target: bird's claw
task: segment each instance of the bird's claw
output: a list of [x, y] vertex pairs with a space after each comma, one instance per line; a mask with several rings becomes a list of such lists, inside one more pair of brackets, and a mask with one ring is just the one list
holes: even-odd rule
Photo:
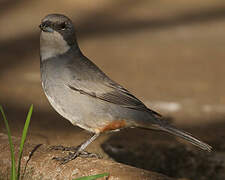
[[61, 146], [53, 146], [52, 145], [51, 150], [53, 150], [70, 151], [68, 155], [64, 157], [54, 157], [51, 159], [58, 161], [62, 162], [61, 163], [61, 164], [65, 164], [70, 161], [76, 159], [78, 156], [84, 158], [96, 158], [100, 159], [103, 157], [99, 155], [99, 154], [87, 152], [88, 151], [76, 151], [79, 149], [79, 145], [78, 147], [66, 147], [59, 145]]
[[77, 153], [69, 153], [69, 155], [64, 157], [53, 157], [52, 159], [60, 162], [60, 164], [65, 164], [74, 159], [79, 156], [78, 155]]

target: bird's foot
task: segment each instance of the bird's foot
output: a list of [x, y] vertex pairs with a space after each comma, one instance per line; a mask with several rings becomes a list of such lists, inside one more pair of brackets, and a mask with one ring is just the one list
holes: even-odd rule
[[74, 159], [77, 157], [78, 157], [79, 154], [75, 152], [76, 153], [72, 153], [70, 152], [67, 156], [61, 157], [53, 157], [52, 159], [60, 162], [60, 164], [65, 164]]
[[60, 164], [65, 164], [70, 161], [78, 157], [79, 155], [79, 157], [88, 158], [99, 158], [97, 159], [103, 158], [99, 155], [94, 153], [92, 153], [85, 151], [79, 151], [79, 147], [81, 146], [75, 147], [70, 147], [56, 146], [52, 146], [51, 149], [53, 150], [70, 151], [68, 155], [64, 157], [53, 157], [53, 160], [59, 161], [62, 163]]

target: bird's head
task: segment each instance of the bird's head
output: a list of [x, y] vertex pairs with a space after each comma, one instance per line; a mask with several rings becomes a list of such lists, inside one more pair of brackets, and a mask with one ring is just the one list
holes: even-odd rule
[[70, 49], [72, 47], [77, 44], [76, 42], [75, 29], [73, 24], [71, 20], [67, 17], [63, 15], [59, 14], [50, 14], [46, 16], [45, 16], [41, 22], [39, 26], [41, 30], [40, 41], [40, 48], [41, 58], [43, 59], [47, 59], [64, 53]]

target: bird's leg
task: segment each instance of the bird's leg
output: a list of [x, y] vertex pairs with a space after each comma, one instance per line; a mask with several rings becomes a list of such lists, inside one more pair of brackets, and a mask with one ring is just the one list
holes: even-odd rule
[[79, 147], [79, 146], [66, 147], [61, 145], [56, 145], [58, 146], [51, 146], [50, 149], [53, 150], [67, 151], [69, 151], [76, 152]]
[[99, 155], [92, 153], [91, 153], [84, 151], [85, 148], [97, 138], [100, 134], [94, 134], [94, 136], [93, 136], [89, 139], [77, 147], [70, 147], [56, 146], [54, 147], [59, 148], [56, 150], [71, 151], [72, 149], [73, 153], [70, 152], [68, 156], [64, 157], [55, 157], [52, 159], [59, 161], [61, 161], [62, 164], [64, 164], [74, 159], [79, 156], [82, 157], [95, 157], [99, 158]]

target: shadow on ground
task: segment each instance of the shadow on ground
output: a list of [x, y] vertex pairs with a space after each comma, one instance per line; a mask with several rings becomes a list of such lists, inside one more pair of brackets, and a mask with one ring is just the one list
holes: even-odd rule
[[[77, 29], [78, 33], [78, 39], [81, 38], [83, 39], [93, 37], [109, 35], [114, 35], [124, 33], [134, 33], [138, 31], [148, 29], [148, 31], [167, 29], [196, 23], [200, 24], [215, 21], [219, 21], [225, 19], [225, 7], [223, 6], [205, 9], [189, 12], [185, 12], [174, 17], [146, 19], [144, 20], [132, 20], [124, 22], [124, 21], [113, 17], [118, 13], [124, 10], [124, 7], [130, 6], [134, 6], [140, 2], [135, 0], [131, 3], [128, 1], [117, 3], [113, 6], [103, 8], [103, 9], [88, 15], [87, 17], [82, 20], [82, 23], [78, 24], [74, 21], [75, 25], [80, 28]], [[1, 56], [8, 61], [1, 61], [0, 64], [1, 68], [5, 71], [7, 67], [11, 68], [18, 65], [18, 57], [20, 58], [20, 62], [24, 60], [27, 55], [39, 54], [38, 50], [39, 48], [39, 35], [36, 31], [31, 33], [24, 36], [18, 37], [0, 42], [0, 52]], [[4, 7], [4, 12], [11, 8], [15, 6], [14, 2], [10, 1], [6, 1], [2, 3], [1, 2], [0, 6]], [[38, 30], [38, 23], [36, 28]], [[96, 19], [99, 21], [96, 23]], [[23, 44], [23, 46], [20, 45]]]
[[[214, 149], [212, 153], [204, 152], [183, 141], [179, 142], [180, 140], [161, 132], [138, 129], [126, 129], [116, 133], [108, 133], [109, 138], [99, 142], [98, 140], [91, 144], [91, 148], [89, 147], [88, 151], [100, 153], [105, 158], [103, 159], [111, 158], [118, 162], [144, 169], [164, 174], [170, 177], [181, 178], [186, 178], [203, 180], [222, 179], [225, 177], [224, 171], [225, 159], [225, 148], [223, 140], [225, 136], [224, 131], [224, 119], [214, 121], [218, 123], [210, 124], [206, 124], [200, 127], [187, 127], [183, 129], [193, 134], [213, 146]], [[87, 133], [73, 126], [54, 112], [41, 112], [35, 110], [32, 118], [31, 125], [29, 129], [29, 142], [41, 143], [59, 145], [79, 145], [83, 140], [87, 139]], [[12, 105], [5, 107], [12, 132], [16, 132], [16, 137], [20, 136], [26, 115], [27, 110], [22, 108], [20, 109]], [[0, 121], [1, 131], [5, 132], [5, 131], [2, 121]], [[100, 144], [103, 150], [98, 149]], [[108, 156], [104, 155], [105, 152]]]
[[[143, 9], [148, 10], [152, 8], [152, 4], [145, 6], [146, 1], [134, 0], [113, 1], [109, 6], [91, 11], [85, 15], [81, 21], [76, 21], [75, 12], [72, 17], [77, 28], [78, 39], [88, 39], [88, 44], [96, 38], [95, 42], [102, 41], [111, 41], [116, 37], [120, 39], [112, 43], [108, 49], [104, 48], [105, 44], [100, 45], [98, 50], [93, 52], [93, 56], [102, 58], [100, 65], [106, 62], [115, 76], [126, 69], [131, 69], [131, 75], [127, 73], [129, 84], [135, 84], [134, 78], [142, 73], [145, 83], [132, 85], [139, 90], [147, 89], [143, 97], [147, 97], [151, 88], [158, 89], [147, 98], [153, 97], [165, 101], [161, 96], [164, 94], [172, 99], [180, 95], [183, 99], [197, 96], [201, 102], [210, 97], [215, 97], [214, 103], [224, 103], [222, 74], [224, 61], [223, 45], [223, 31], [215, 31], [224, 28], [223, 22], [225, 18], [225, 7], [223, 3], [217, 3], [214, 7], [202, 8], [198, 7], [176, 13], [174, 9], [165, 13], [164, 11], [158, 12], [142, 17], [142, 14], [136, 14], [134, 18], [121, 17], [124, 13], [124, 7], [132, 15], [132, 8], [143, 3]], [[120, 132], [101, 137], [88, 148], [89, 151], [102, 153], [104, 159], [111, 158], [118, 162], [162, 173], [174, 177], [182, 177], [201, 180], [212, 179], [224, 179], [224, 159], [225, 146], [223, 141], [225, 137], [224, 129], [225, 125], [224, 118], [212, 120], [211, 123], [205, 124], [200, 127], [181, 127], [199, 137], [214, 147], [214, 152], [210, 154], [197, 150], [192, 146], [177, 142], [179, 140], [162, 133], [135, 129], [124, 130]], [[29, 82], [22, 78], [18, 80], [28, 69], [32, 72], [38, 69], [37, 62], [34, 66], [33, 61], [39, 59], [39, 43], [38, 22], [34, 22], [33, 28], [27, 33], [0, 41], [0, 75], [7, 77], [2, 81], [6, 87], [0, 99], [4, 107], [14, 136], [20, 137], [24, 123], [31, 99], [35, 102], [40, 96], [40, 87], [36, 88], [35, 83], [40, 85], [39, 79]], [[45, 109], [46, 106], [39, 108], [35, 106], [29, 130], [28, 141], [32, 143], [52, 145], [64, 145], [71, 146], [77, 145], [88, 138], [89, 134], [85, 131], [73, 126], [51, 109]], [[0, 2], [1, 11], [0, 16], [12, 11], [17, 13], [16, 8], [19, 4], [29, 2], [25, 0], [15, 2], [11, 0]], [[160, 33], [155, 40], [148, 34], [163, 30], [167, 31], [181, 26], [181, 30], [169, 31], [162, 37]], [[9, 103], [5, 96], [14, 101], [15, 97], [19, 97], [20, 105]], [[15, 18], [9, 21], [16, 27], [21, 26]], [[10, 71], [14, 72], [17, 67], [21, 68], [20, 74], [14, 73], [10, 74], [4, 73]], [[3, 123], [0, 119], [0, 132], [6, 133]], [[112, 56], [116, 53], [126, 54], [126, 58], [122, 56], [117, 60], [117, 56]], [[138, 71], [132, 71], [131, 61], [134, 56], [133, 64]], [[94, 49], [100, 44], [89, 45], [90, 49]], [[113, 67], [109, 61], [119, 61]], [[155, 67], [150, 70], [143, 71], [145, 67]], [[125, 79], [125, 74], [120, 75], [119, 80]], [[9, 80], [14, 85], [10, 86], [5, 81]], [[31, 98], [27, 101], [23, 100], [30, 94]], [[133, 45], [128, 48], [123, 48], [129, 43]], [[148, 86], [145, 80], [149, 77], [150, 82]], [[124, 35], [131, 35], [136, 38], [130, 41], [131, 37]], [[196, 28], [195, 25], [203, 25], [204, 29], [200, 27]], [[127, 44], [120, 46], [125, 39]], [[36, 93], [28, 92], [33, 88]], [[29, 65], [26, 69], [22, 69], [24, 65]], [[25, 84], [27, 88], [19, 89]], [[145, 40], [151, 42], [144, 45]], [[186, 25], [193, 28], [185, 29]], [[136, 35], [142, 31], [143, 35]], [[180, 50], [185, 51], [179, 55]], [[148, 62], [144, 65], [145, 58]], [[7, 145], [4, 150], [9, 150]], [[143, 63], [141, 68], [139, 62]], [[160, 72], [158, 76], [155, 71]], [[139, 77], [138, 81], [143, 78]], [[205, 35], [198, 39], [203, 34]]]
[[143, 130], [133, 129], [125, 130], [113, 135], [106, 141], [102, 145], [102, 147], [106, 153], [116, 161], [122, 163], [141, 168], [161, 173], [170, 176], [168, 177], [182, 178], [186, 178], [202, 180], [221, 179], [225, 179], [225, 148], [223, 140], [224, 136], [223, 128], [225, 124], [223, 123], [210, 124], [203, 126], [200, 130], [196, 127], [185, 129], [189, 132], [191, 132], [208, 143], [213, 146], [213, 152], [210, 153], [202, 151], [188, 144], [183, 144], [176, 142], [176, 138], [165, 135], [165, 133], [144, 131]]

